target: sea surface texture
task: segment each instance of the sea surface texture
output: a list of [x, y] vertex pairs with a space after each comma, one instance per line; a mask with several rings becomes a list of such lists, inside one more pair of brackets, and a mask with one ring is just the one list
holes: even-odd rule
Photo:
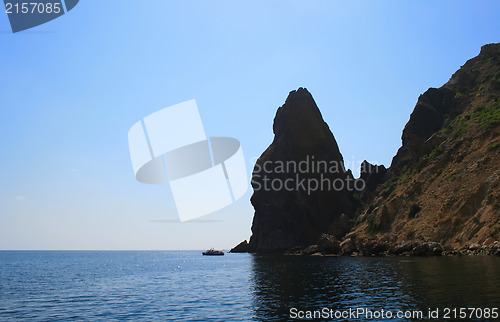
[[[439, 309], [440, 321], [446, 309], [474, 308], [491, 309], [500, 307], [500, 258], [488, 257], [441, 257], [421, 258], [405, 257], [383, 258], [268, 256], [245, 254], [227, 254], [223, 256], [202, 256], [201, 251], [0, 251], [0, 321], [25, 320], [99, 320], [108, 321], [119, 320], [234, 321], [282, 321], [299, 314], [316, 311], [336, 313], [359, 309], [369, 310], [376, 314], [382, 310], [395, 314], [399, 311], [422, 311], [425, 318], [429, 311]], [[410, 321], [418, 318], [399, 318], [392, 316], [394, 321]], [[362, 316], [358, 320], [383, 320]], [[500, 320], [482, 317], [475, 320]], [[352, 317], [332, 320], [352, 320]]]

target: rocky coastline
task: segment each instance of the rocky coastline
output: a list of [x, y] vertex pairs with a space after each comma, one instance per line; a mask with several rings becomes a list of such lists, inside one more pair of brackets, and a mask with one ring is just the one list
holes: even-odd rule
[[[389, 243], [376, 241], [364, 238], [357, 238], [353, 235], [347, 236], [341, 243], [332, 235], [323, 234], [318, 244], [308, 246], [304, 248], [300, 247], [295, 247], [283, 252], [284, 255], [297, 256], [348, 256], [352, 257], [363, 256], [433, 256], [477, 256], [481, 255], [492, 256], [500, 256], [500, 241], [495, 241], [489, 240], [482, 245], [477, 244], [465, 245], [457, 249], [452, 249], [448, 247], [444, 247], [439, 243], [435, 242], [417, 241], [415, 240], [396, 245]], [[230, 253], [248, 253], [250, 249], [246, 240], [241, 243], [230, 250]]]

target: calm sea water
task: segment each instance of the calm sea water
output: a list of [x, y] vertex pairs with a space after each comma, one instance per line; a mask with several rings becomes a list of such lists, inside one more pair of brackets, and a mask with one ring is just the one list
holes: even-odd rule
[[202, 256], [200, 251], [5, 251], [0, 253], [0, 320], [174, 320], [178, 321], [189, 320], [237, 321], [242, 320], [287, 320], [293, 307], [300, 311], [328, 309], [340, 311], [359, 308], [394, 311], [403, 310], [422, 310], [427, 314], [429, 308], [440, 309], [441, 319], [444, 308], [498, 308], [500, 304], [500, 258], [486, 257], [400, 258], [357, 258], [258, 256], [247, 254], [227, 254], [221, 257]]

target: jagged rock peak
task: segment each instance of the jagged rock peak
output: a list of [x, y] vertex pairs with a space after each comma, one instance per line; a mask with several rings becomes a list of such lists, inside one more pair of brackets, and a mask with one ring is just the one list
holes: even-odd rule
[[368, 161], [364, 160], [361, 165], [360, 170], [360, 179], [364, 180], [368, 189], [369, 190], [373, 190], [382, 182], [387, 171], [384, 165], [374, 165], [369, 163]]
[[[333, 135], [325, 122], [311, 94], [305, 88], [300, 88], [296, 91], [291, 91], [283, 106], [279, 107], [273, 125], [275, 136], [273, 141], [256, 162], [252, 178], [252, 184], [254, 191], [251, 201], [255, 209], [255, 213], [252, 226], [252, 236], [249, 243], [250, 252], [282, 252], [294, 247], [308, 245], [318, 242], [323, 234], [328, 234], [338, 238], [348, 230], [353, 213], [353, 207], [350, 191], [339, 191], [325, 187], [312, 191], [307, 191], [297, 184], [301, 182], [332, 182], [337, 179], [343, 182], [353, 177], [343, 167], [343, 158]], [[290, 170], [284, 171], [274, 170], [278, 164], [299, 164], [304, 162], [312, 167], [319, 162], [341, 165], [342, 170], [338, 172], [326, 171], [322, 173], [315, 171]], [[285, 181], [290, 189], [281, 187]], [[273, 188], [268, 185], [273, 182], [277, 184]]]
[[301, 87], [297, 90], [291, 91], [286, 99], [285, 104], [278, 109], [274, 120], [273, 129], [274, 134], [279, 137], [290, 134], [290, 130], [300, 130], [301, 134], [311, 129], [311, 126], [320, 126], [329, 131], [328, 127], [324, 121], [320, 112], [312, 96], [307, 89]]
[[273, 144], [279, 142], [293, 150], [299, 150], [310, 153], [312, 151], [316, 152], [318, 148], [326, 148], [331, 151], [335, 151], [335, 159], [342, 158], [336, 142], [328, 126], [323, 119], [321, 113], [312, 96], [307, 89], [301, 87], [297, 90], [291, 91], [288, 96], [284, 104], [277, 111], [273, 125], [273, 131], [275, 135]]

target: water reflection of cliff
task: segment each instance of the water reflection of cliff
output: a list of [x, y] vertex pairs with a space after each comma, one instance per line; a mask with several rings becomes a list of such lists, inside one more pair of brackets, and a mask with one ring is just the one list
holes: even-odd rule
[[442, 308], [447, 307], [451, 308], [468, 307], [498, 307], [500, 300], [500, 258], [485, 256], [475, 256], [471, 257], [448, 257], [410, 258], [398, 262], [397, 269], [406, 278], [402, 285], [404, 292], [410, 295], [419, 303], [426, 307]]
[[366, 308], [373, 310], [425, 310], [432, 308], [455, 307], [496, 307], [500, 301], [500, 259], [491, 257], [459, 258], [344, 258], [329, 257], [261, 256], [253, 255], [252, 275], [255, 315], [258, 320], [283, 320], [288, 316], [292, 307], [302, 310], [318, 310], [324, 307], [333, 309]]

